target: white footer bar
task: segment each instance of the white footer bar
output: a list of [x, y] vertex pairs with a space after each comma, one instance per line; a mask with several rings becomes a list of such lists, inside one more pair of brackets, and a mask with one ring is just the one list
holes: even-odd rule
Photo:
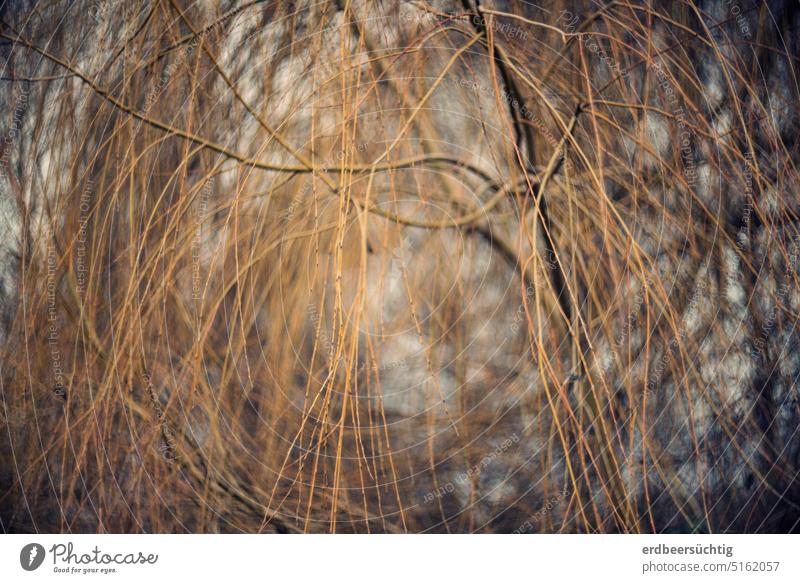
[[0, 581], [88, 581], [108, 582], [177, 581], [189, 583], [188, 576], [202, 582], [230, 576], [230, 581], [345, 581], [349, 583], [396, 581], [419, 583], [435, 580], [496, 582], [569, 580], [618, 581], [800, 581], [800, 538], [781, 535], [308, 535], [0, 535]]

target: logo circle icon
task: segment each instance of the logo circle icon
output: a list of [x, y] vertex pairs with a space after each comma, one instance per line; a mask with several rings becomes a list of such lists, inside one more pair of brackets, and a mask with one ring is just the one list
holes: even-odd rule
[[43, 546], [37, 543], [29, 543], [23, 547], [20, 553], [20, 563], [23, 569], [27, 571], [33, 571], [40, 567], [45, 558], [45, 550]]

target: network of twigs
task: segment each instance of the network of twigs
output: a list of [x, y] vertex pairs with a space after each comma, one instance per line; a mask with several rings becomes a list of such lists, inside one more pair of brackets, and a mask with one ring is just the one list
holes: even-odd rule
[[[767, 247], [788, 262], [796, 253], [797, 141], [780, 130], [795, 117], [798, 93], [793, 12], [776, 18], [767, 2], [709, 13], [693, 2], [553, 2], [540, 9], [522, 2], [400, 3], [251, 1], [235, 5], [157, 0], [140, 3], [6, 3], [2, 11], [3, 95], [12, 109], [26, 103], [18, 136], [3, 145], [4, 189], [19, 219], [15, 294], [2, 350], [0, 515], [5, 530], [148, 532], [330, 532], [504, 531], [581, 532], [795, 528], [798, 466], [774, 440], [754, 439], [759, 462], [738, 435], [768, 436], [757, 415], [736, 415], [703, 373], [702, 337], [683, 329], [699, 269], [724, 272], [726, 252], [734, 253], [748, 299], [768, 272], [739, 241], [742, 208], [752, 208], [752, 223], [773, 233]], [[708, 410], [735, 470], [750, 468], [757, 487], [746, 516], [727, 506], [720, 487], [672, 480], [683, 470], [670, 461], [672, 431], [686, 432], [697, 463], [716, 447], [713, 438], [658, 420], [661, 408], [682, 419]], [[783, 69], [790, 84], [778, 92], [767, 86], [766, 60]], [[719, 64], [716, 103], [697, 59]], [[730, 335], [721, 316], [707, 325], [722, 342]], [[794, 328], [796, 310], [780, 308], [779, 325]], [[602, 346], [615, 348], [598, 369]], [[484, 478], [501, 467], [497, 485]], [[401, 337], [415, 349], [397, 352]], [[744, 35], [738, 12], [751, 24]]]

